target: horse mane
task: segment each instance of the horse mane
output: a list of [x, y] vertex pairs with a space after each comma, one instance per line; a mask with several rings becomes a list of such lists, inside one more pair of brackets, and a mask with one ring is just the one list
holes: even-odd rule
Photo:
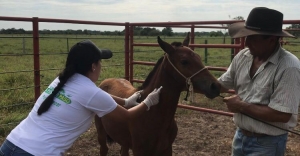
[[177, 47], [182, 47], [184, 45], [180, 42], [175, 42], [177, 41], [173, 42], [172, 41], [171, 45]]
[[[160, 65], [162, 63], [163, 57], [161, 57], [157, 62], [155, 66], [152, 70], [148, 75], [145, 80], [143, 84], [136, 89], [141, 90], [142, 90], [148, 86], [150, 82], [150, 81], [152, 78], [157, 69]], [[181, 47], [184, 45], [180, 42], [177, 42], [175, 41], [170, 44], [173, 46], [177, 47]]]
[[157, 70], [160, 65], [161, 64], [164, 57], [161, 57], [157, 62], [155, 66], [150, 73], [149, 73], [144, 82], [141, 86], [138, 87], [138, 90], [141, 90], [147, 87], [149, 84], [154, 74]]

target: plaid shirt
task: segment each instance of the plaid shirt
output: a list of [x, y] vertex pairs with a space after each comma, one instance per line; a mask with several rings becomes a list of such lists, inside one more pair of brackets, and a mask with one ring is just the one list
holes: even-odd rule
[[[269, 123], [282, 128], [287, 129], [294, 128], [297, 124], [297, 117], [300, 100], [300, 62], [298, 58], [289, 52], [279, 46], [276, 51], [266, 62], [261, 65], [253, 77], [254, 78], [250, 78], [250, 69], [253, 61], [253, 57], [248, 48], [241, 50], [235, 57], [231, 63], [227, 71], [218, 79], [221, 84], [230, 89], [234, 89], [237, 94], [244, 101], [248, 103], [256, 103], [266, 105], [275, 110], [293, 114], [288, 123], [272, 122]], [[287, 132], [253, 119], [239, 113], [235, 113], [233, 119], [236, 126], [249, 131], [271, 135], [279, 135]]]

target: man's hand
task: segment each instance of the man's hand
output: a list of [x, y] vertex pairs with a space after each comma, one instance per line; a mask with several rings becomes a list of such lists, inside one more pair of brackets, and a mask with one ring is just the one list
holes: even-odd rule
[[237, 95], [233, 95], [229, 97], [225, 97], [223, 100], [224, 103], [225, 101], [225, 105], [226, 104], [229, 111], [235, 113], [241, 113], [246, 106], [250, 104], [248, 104], [242, 101], [242, 99]]

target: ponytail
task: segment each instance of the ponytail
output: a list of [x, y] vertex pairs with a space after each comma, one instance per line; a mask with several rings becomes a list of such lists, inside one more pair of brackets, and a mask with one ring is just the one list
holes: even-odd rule
[[74, 75], [75, 71], [73, 67], [69, 67], [71, 68], [66, 68], [59, 74], [59, 78], [60, 82], [58, 84], [54, 89], [50, 95], [43, 101], [39, 108], [37, 112], [38, 115], [40, 115], [48, 110], [52, 104], [54, 99], [56, 95], [62, 88], [70, 77], [73, 75]]

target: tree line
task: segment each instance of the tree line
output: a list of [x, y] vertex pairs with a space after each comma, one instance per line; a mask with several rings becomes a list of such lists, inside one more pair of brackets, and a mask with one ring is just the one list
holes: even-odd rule
[[[116, 31], [118, 30], [113, 31], [109, 31], [91, 30], [84, 29], [84, 30], [79, 29], [77, 30], [68, 29], [66, 30], [56, 30], [42, 29], [44, 30], [39, 30], [39, 34], [56, 34], [77, 35], [106, 35], [111, 36], [109, 35], [120, 36], [124, 36], [125, 34], [125, 29], [122, 31]], [[135, 36], [159, 36], [157, 35], [166, 36], [185, 36], [187, 32], [173, 32], [172, 28], [170, 27], [166, 27], [161, 30], [155, 28], [136, 26], [138, 27], [134, 27], [134, 31], [133, 32]], [[2, 29], [0, 30], [0, 34], [32, 34], [32, 30], [25, 30], [21, 28], [19, 29], [13, 28], [10, 28], [6, 29]], [[215, 37], [222, 36], [224, 35], [222, 31], [220, 29], [219, 31], [215, 31], [207, 32], [204, 31], [200, 32], [195, 32], [195, 36], [208, 36]]]
[[[121, 31], [116, 31], [118, 30], [112, 31], [88, 30], [87, 29], [81, 30], [82, 29], [74, 30], [70, 29], [64, 30], [56, 30], [42, 29], [44, 30], [39, 30], [39, 34], [57, 34], [78, 35], [106, 35], [111, 36], [109, 35], [118, 36], [124, 36], [125, 32], [125, 30]], [[136, 26], [138, 27], [134, 27], [134, 32], [133, 32], [135, 36], [156, 36], [160, 35], [165, 36], [185, 36], [186, 32], [173, 32], [172, 28], [170, 27], [166, 27], [161, 30], [155, 28]], [[225, 30], [212, 31], [208, 32], [203, 31], [201, 32], [195, 32], [195, 36], [203, 36], [218, 37], [222, 36], [225, 38], [228, 34], [227, 29], [223, 29]], [[0, 30], [0, 34], [32, 34], [32, 30], [25, 30], [21, 28], [19, 29], [11, 28], [7, 28], [9, 29], [2, 29]], [[292, 24], [292, 25], [286, 28], [286, 30], [295, 36], [300, 36], [300, 24]], [[288, 30], [291, 29], [298, 29], [297, 31], [295, 30]], [[224, 26], [226, 25], [221, 25]]]
[[[287, 27], [286, 30], [293, 35], [297, 37], [299, 37], [300, 35], [300, 24], [291, 24], [291, 26]], [[293, 30], [288, 30], [290, 29], [295, 29]]]

